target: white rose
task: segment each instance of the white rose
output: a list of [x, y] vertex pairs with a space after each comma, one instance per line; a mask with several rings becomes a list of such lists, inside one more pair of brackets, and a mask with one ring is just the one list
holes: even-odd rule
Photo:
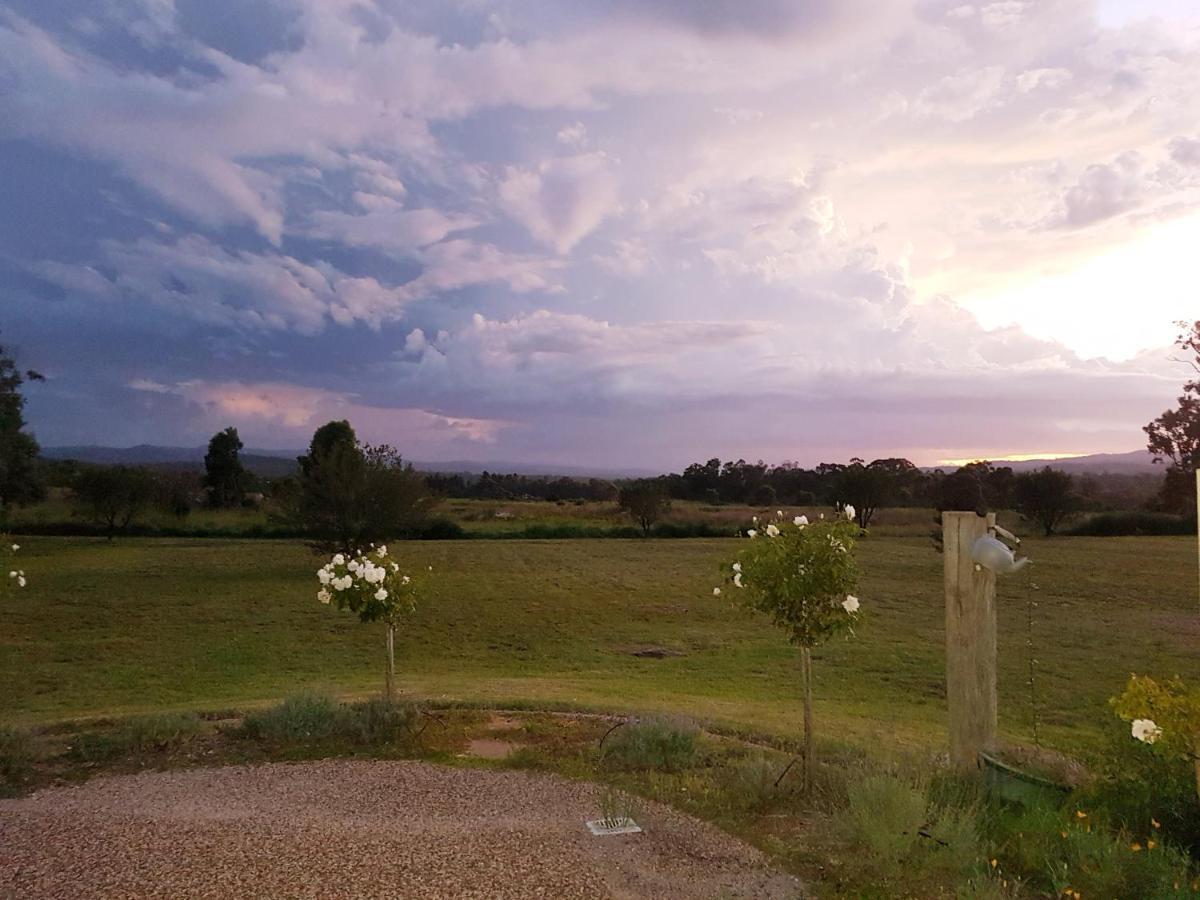
[[735, 586], [739, 588], [743, 588], [745, 586], [742, 582], [742, 573], [736, 573], [733, 579]]
[[1133, 737], [1142, 742], [1149, 744], [1155, 743], [1162, 736], [1162, 729], [1149, 719], [1137, 719], [1132, 722], [1131, 732]]
[[318, 571], [317, 575], [319, 582], [323, 585], [328, 585], [332, 577], [328, 570], [322, 569]]
[[844, 512], [847, 519], [853, 521], [856, 515], [856, 510], [853, 505], [847, 504], [844, 508]]
[[747, 536], [752, 539], [756, 537], [757, 533], [756, 529], [751, 529], [747, 531]]
[[801, 528], [806, 526], [810, 523], [805, 515], [798, 515], [793, 520], [793, 524]]
[[346, 562], [343, 554], [339, 553], [334, 556], [332, 560], [332, 564], [336, 566], [338, 565], [342, 565]]
[[324, 604], [329, 604], [332, 596], [328, 590], [322, 588], [317, 595], [317, 599]]
[[19, 551], [21, 545], [14, 543], [10, 546], [13, 552]]
[[780, 529], [773, 523], [767, 524], [766, 532], [769, 537], [777, 537], [780, 533]]
[[18, 575], [17, 581], [18, 587], [23, 588], [25, 587], [27, 583], [25, 577]]
[[847, 595], [842, 605], [846, 612], [852, 614], [858, 611], [860, 604], [859, 599], [853, 595]]
[[713, 590], [713, 596], [719, 596], [721, 593], [721, 588], [719, 587], [714, 587]]
[[387, 599], [388, 593], [386, 589], [381, 587], [375, 592], [374, 597], [377, 601], [383, 601]]

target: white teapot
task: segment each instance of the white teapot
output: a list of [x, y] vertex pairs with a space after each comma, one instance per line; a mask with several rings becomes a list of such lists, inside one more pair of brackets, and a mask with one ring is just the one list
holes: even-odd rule
[[971, 557], [976, 564], [999, 574], [1008, 574], [1019, 570], [1032, 561], [1027, 557], [1016, 559], [1013, 550], [995, 536], [988, 534], [977, 539], [971, 547]]

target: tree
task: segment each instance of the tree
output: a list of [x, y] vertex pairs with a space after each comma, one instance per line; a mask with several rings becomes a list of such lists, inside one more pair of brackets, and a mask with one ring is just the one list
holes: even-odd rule
[[858, 524], [863, 530], [868, 527], [875, 513], [880, 507], [893, 503], [912, 481], [913, 473], [918, 473], [916, 466], [906, 459], [894, 458], [878, 459], [865, 466], [862, 459], [855, 458], [835, 475], [835, 492], [839, 503], [852, 505], [856, 510]]
[[618, 498], [618, 506], [632, 517], [643, 530], [643, 537], [648, 536], [651, 528], [670, 507], [670, 500], [663, 486], [656, 479], [643, 479], [627, 485], [621, 489]]
[[22, 373], [17, 367], [14, 359], [0, 345], [0, 517], [12, 506], [24, 504], [43, 498], [44, 490], [37, 466], [39, 447], [33, 436], [24, 431], [26, 423], [23, 416], [25, 399], [19, 390], [24, 382], [44, 380], [40, 374], [30, 369]]
[[205, 475], [202, 483], [209, 490], [209, 504], [215, 508], [235, 507], [241, 504], [244, 493], [245, 472], [238, 455], [243, 446], [236, 428], [231, 426], [214, 435], [210, 440], [205, 458]]
[[[1194, 512], [1196, 499], [1194, 485], [1195, 473], [1200, 461], [1200, 376], [1185, 383], [1176, 408], [1168, 410], [1144, 427], [1148, 440], [1148, 448], [1157, 463], [1168, 462], [1167, 476], [1164, 480], [1160, 494], [1161, 505], [1167, 510], [1188, 513]], [[1192, 323], [1178, 322], [1181, 331], [1175, 345], [1191, 358], [1184, 360], [1200, 375], [1200, 319]]]
[[853, 549], [860, 529], [854, 521], [855, 510], [847, 508], [844, 514], [810, 524], [804, 516], [797, 516], [790, 522], [780, 519], [746, 533], [752, 538], [736, 562], [726, 568], [728, 581], [736, 588], [745, 591], [747, 606], [770, 617], [774, 624], [785, 631], [790, 642], [800, 647], [804, 706], [804, 779], [806, 789], [811, 788], [813, 767], [812, 674], [812, 649], [842, 632], [851, 631], [858, 616], [859, 600], [853, 595], [859, 575]]
[[1039, 522], [1047, 537], [1051, 536], [1064, 518], [1076, 508], [1078, 501], [1073, 489], [1073, 478], [1067, 473], [1055, 470], [1048, 466], [1034, 472], [1022, 473], [1014, 477], [1013, 488], [1015, 507], [1024, 517]]
[[385, 698], [390, 704], [395, 699], [395, 632], [398, 624], [415, 610], [420, 586], [423, 582], [425, 573], [406, 573], [399, 563], [389, 557], [387, 546], [371, 546], [369, 552], [357, 551], [352, 557], [338, 552], [317, 574], [320, 587], [316, 598], [325, 605], [334, 602], [339, 609], [347, 609], [359, 616], [361, 623], [383, 621], [386, 626], [386, 644], [387, 662], [385, 686]]
[[154, 499], [155, 483], [152, 473], [142, 468], [123, 466], [91, 466], [82, 470], [74, 485], [75, 513], [105, 527], [110, 542], [116, 533], [125, 531], [136, 517]]
[[348, 421], [336, 421], [324, 425], [314, 433], [308, 454], [299, 458], [300, 471], [290, 507], [291, 518], [313, 537], [316, 549], [352, 553], [369, 543], [380, 543], [409, 534], [418, 529], [437, 501], [423, 478], [392, 447], [361, 445]]

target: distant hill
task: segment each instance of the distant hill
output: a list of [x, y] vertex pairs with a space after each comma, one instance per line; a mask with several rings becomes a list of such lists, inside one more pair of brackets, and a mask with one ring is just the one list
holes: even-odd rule
[[1165, 467], [1154, 463], [1149, 451], [1139, 450], [1123, 453], [1095, 454], [1071, 458], [1055, 460], [1051, 459], [997, 462], [996, 465], [1011, 467], [1014, 472], [1024, 472], [1047, 467], [1073, 474], [1159, 474], [1165, 471]]
[[[86, 445], [42, 448], [43, 456], [54, 459], [71, 459], [99, 465], [134, 465], [162, 468], [193, 470], [202, 468], [206, 447], [173, 447], [145, 445], [123, 448]], [[605, 469], [571, 466], [503, 461], [453, 461], [433, 462], [413, 461], [414, 467], [423, 472], [472, 475], [486, 471], [498, 474], [517, 474], [533, 476], [618, 478], [649, 477], [660, 473], [641, 469]], [[296, 469], [296, 459], [304, 450], [277, 450], [248, 448], [239, 454], [243, 464], [248, 470], [263, 477], [274, 478], [292, 474]]]
[[[71, 459], [99, 465], [133, 465], [154, 468], [189, 471], [203, 469], [206, 447], [189, 448], [148, 445], [120, 448], [88, 445], [42, 448], [42, 456], [54, 459]], [[303, 451], [246, 449], [239, 454], [244, 467], [256, 475], [268, 478], [283, 477], [293, 473], [297, 467], [296, 458]]]

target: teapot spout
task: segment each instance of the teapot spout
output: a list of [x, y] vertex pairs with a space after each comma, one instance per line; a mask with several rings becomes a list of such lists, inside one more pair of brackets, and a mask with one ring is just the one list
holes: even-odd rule
[[1010, 571], [1014, 572], [1019, 570], [1032, 563], [1032, 560], [1028, 557], [1023, 557], [1014, 561], [1014, 565]]

